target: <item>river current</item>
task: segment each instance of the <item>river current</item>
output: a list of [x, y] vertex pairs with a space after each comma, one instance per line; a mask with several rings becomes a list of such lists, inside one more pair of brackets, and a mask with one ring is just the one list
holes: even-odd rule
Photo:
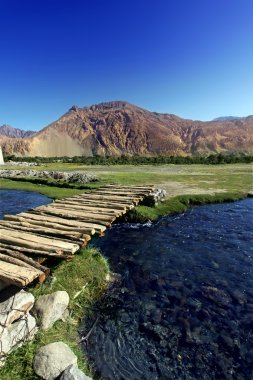
[[91, 330], [87, 342], [82, 345], [90, 360], [95, 376], [110, 380], [199, 379], [203, 380], [224, 379], [253, 379], [253, 234], [252, 230], [253, 200], [247, 199], [239, 202], [193, 207], [183, 214], [165, 217], [155, 224], [139, 225], [116, 225], [107, 232], [105, 237], [96, 241], [95, 245], [100, 248], [109, 261], [112, 271], [121, 275], [117, 285], [95, 306], [92, 315], [84, 323], [81, 329], [84, 335]]
[[12, 190], [6, 190], [0, 189], [0, 221], [5, 214], [15, 214], [27, 211], [28, 209], [36, 207], [52, 202], [50, 198], [35, 192], [26, 191]]

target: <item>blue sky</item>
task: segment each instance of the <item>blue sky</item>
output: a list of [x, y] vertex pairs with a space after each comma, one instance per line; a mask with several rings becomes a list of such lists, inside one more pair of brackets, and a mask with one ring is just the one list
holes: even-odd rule
[[225, 115], [245, 116], [253, 113], [253, 0], [126, 0], [0, 0], [0, 125], [6, 123], [18, 128], [38, 130], [65, 113], [74, 104], [83, 106], [110, 100], [125, 100], [152, 111], [173, 113], [186, 118], [206, 120]]

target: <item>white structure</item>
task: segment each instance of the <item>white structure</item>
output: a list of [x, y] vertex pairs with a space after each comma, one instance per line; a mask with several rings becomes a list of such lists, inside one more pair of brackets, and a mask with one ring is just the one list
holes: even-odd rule
[[1, 147], [0, 145], [0, 165], [4, 165], [4, 161]]

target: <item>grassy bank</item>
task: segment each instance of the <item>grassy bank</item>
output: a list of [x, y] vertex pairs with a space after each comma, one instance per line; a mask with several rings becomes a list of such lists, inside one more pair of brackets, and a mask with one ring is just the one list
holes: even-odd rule
[[228, 192], [224, 193], [217, 193], [212, 195], [208, 194], [191, 195], [187, 195], [177, 196], [164, 201], [156, 206], [152, 207], [145, 206], [141, 205], [130, 211], [127, 218], [128, 222], [145, 222], [149, 220], [154, 221], [163, 216], [172, 214], [185, 212], [188, 208], [194, 205], [201, 205], [213, 203], [217, 203], [230, 202], [239, 200], [243, 199], [247, 197], [247, 193], [243, 192]]
[[68, 188], [64, 188], [60, 187], [46, 185], [42, 184], [38, 184], [26, 181], [17, 181], [6, 179], [0, 179], [0, 189], [17, 190], [19, 190], [37, 192], [46, 196], [53, 199], [59, 199], [73, 196], [74, 195], [85, 192], [84, 191], [84, 190]]
[[88, 367], [83, 354], [79, 346], [79, 339], [77, 329], [83, 317], [91, 308], [95, 301], [101, 297], [105, 290], [107, 285], [106, 276], [109, 272], [109, 268], [106, 259], [95, 248], [90, 248], [85, 250], [72, 261], [62, 263], [51, 272], [54, 277], [54, 281], [34, 288], [26, 289], [37, 297], [44, 294], [48, 294], [58, 290], [66, 290], [70, 297], [69, 316], [65, 322], [59, 321], [49, 330], [38, 333], [35, 340], [26, 344], [11, 354], [8, 358], [4, 367], [0, 371], [0, 380], [33, 380], [37, 378], [32, 369], [32, 364], [34, 355], [39, 348], [43, 345], [57, 341], [64, 341], [74, 351], [78, 358], [78, 367], [88, 373]]

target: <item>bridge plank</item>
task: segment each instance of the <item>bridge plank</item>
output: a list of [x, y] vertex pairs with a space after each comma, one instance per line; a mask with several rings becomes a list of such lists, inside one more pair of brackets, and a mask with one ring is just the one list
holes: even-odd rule
[[65, 251], [72, 254], [79, 250], [79, 245], [67, 242], [63, 242], [52, 238], [44, 237], [39, 236], [31, 233], [27, 233], [22, 231], [15, 231], [6, 227], [4, 228], [0, 228], [0, 233], [1, 239], [6, 239], [13, 238], [21, 240], [25, 242], [33, 243], [37, 244], [41, 246], [45, 245], [53, 248], [59, 250]]
[[10, 263], [5, 262], [0, 260], [0, 279], [9, 283], [17, 286], [22, 287], [27, 285], [37, 278], [41, 276], [46, 276], [43, 272], [38, 270], [34, 268], [21, 267], [17, 265]]
[[100, 232], [104, 232], [106, 229], [106, 227], [95, 223], [84, 222], [80, 221], [75, 221], [64, 218], [62, 218], [50, 215], [38, 215], [34, 213], [21, 213], [16, 216], [14, 215], [5, 215], [4, 218], [6, 220], [33, 220], [41, 222], [39, 223], [44, 222], [51, 221], [60, 225], [64, 227], [67, 226], [73, 228], [75, 228], [75, 230], [82, 229], [82, 228], [87, 229], [95, 230]]

